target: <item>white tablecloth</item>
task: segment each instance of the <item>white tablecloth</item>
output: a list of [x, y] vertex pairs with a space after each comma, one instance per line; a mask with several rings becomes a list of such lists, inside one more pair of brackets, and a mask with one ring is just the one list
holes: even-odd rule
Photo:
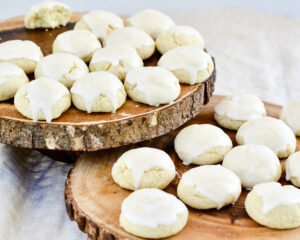
[[[279, 104], [283, 104], [295, 98], [300, 98], [300, 79], [299, 75], [300, 67], [300, 21], [291, 18], [243, 10], [205, 10], [207, 11], [184, 12], [171, 15], [178, 24], [187, 24], [199, 29], [205, 38], [208, 51], [216, 58], [217, 68], [217, 77], [216, 94], [228, 94], [240, 92], [254, 93], [264, 100]], [[35, 151], [20, 149], [9, 146], [0, 145], [0, 239], [11, 240], [39, 240], [43, 239], [68, 240], [87, 239], [87, 236], [79, 231], [75, 223], [69, 220], [65, 210], [64, 201], [64, 185], [67, 173], [71, 165], [66, 163], [57, 162]]]

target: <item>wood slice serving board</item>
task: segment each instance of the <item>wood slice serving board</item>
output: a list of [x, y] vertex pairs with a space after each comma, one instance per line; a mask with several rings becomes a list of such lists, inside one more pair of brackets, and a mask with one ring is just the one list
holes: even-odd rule
[[[12, 100], [0, 103], [0, 142], [20, 147], [31, 148], [72, 151], [92, 151], [120, 146], [147, 140], [167, 133], [177, 128], [198, 114], [202, 108], [209, 100], [213, 93], [216, 74], [215, 70], [211, 77], [203, 83], [193, 86], [182, 84], [180, 96], [171, 104], [158, 107], [153, 107], [142, 104], [138, 104], [128, 99], [124, 105], [118, 110], [116, 114], [100, 113], [96, 113], [88, 114], [78, 110], [73, 106], [60, 117], [50, 123], [42, 122], [44, 121], [35, 122], [22, 116], [15, 108]], [[9, 40], [18, 39], [31, 40], [40, 46], [45, 56], [51, 53], [52, 45], [55, 38], [59, 33], [72, 29], [75, 21], [78, 21], [82, 15], [81, 13], [74, 13], [71, 20], [72, 22], [66, 26], [58, 29], [50, 30], [26, 30], [23, 25], [24, 18], [20, 17], [8, 20], [0, 23], [0, 43]], [[160, 56], [157, 51], [152, 57], [143, 63], [147, 66], [155, 66]]]
[[[211, 101], [203, 110], [199, 115], [178, 129], [168, 134], [161, 137], [130, 146], [90, 153], [85, 153], [81, 155], [69, 173], [66, 183], [65, 194], [65, 199], [67, 211], [70, 218], [78, 223], [79, 228], [88, 234], [91, 239], [99, 240], [116, 239], [141, 239], [125, 232], [119, 225], [119, 216], [122, 202], [131, 192], [121, 188], [113, 182], [111, 175], [111, 169], [113, 164], [122, 153], [130, 149], [145, 146], [159, 148], [167, 152], [171, 157], [175, 164], [177, 172], [181, 175], [186, 171], [195, 166], [184, 166], [174, 151], [173, 141], [180, 129], [189, 125], [197, 123], [206, 123], [217, 125], [213, 118], [214, 108], [217, 103], [223, 98], [219, 96], [214, 96]], [[189, 208], [189, 218], [186, 227], [179, 233], [171, 238], [180, 240], [189, 239], [205, 240], [212, 239], [299, 239], [300, 233], [300, 228], [289, 230], [275, 230], [264, 227], [256, 223], [248, 217], [244, 207], [244, 201], [248, 191], [244, 190], [235, 205], [225, 207], [218, 211], [214, 209], [202, 211]], [[266, 103], [267, 112], [269, 116], [278, 117], [281, 107], [271, 104]], [[166, 189], [166, 191], [175, 195], [179, 177], [177, 176]], [[235, 131], [225, 130], [236, 146]], [[286, 185], [284, 170], [280, 182]], [[300, 151], [300, 139], [298, 136], [297, 141], [297, 150]], [[284, 169], [284, 159], [281, 162]]]

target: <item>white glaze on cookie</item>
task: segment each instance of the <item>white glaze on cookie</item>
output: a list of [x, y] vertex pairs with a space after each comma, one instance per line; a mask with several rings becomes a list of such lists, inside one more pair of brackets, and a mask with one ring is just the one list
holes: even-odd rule
[[0, 65], [0, 84], [2, 84], [7, 82], [11, 79], [8, 77], [12, 76], [25, 75], [24, 71], [19, 67], [13, 64], [6, 62], [1, 62]]
[[286, 172], [286, 180], [288, 180], [288, 181], [293, 177], [297, 178], [297, 179], [300, 183], [300, 151], [298, 151], [289, 156], [289, 157], [286, 162], [285, 168]]
[[65, 4], [58, 2], [54, 1], [47, 0], [43, 1], [35, 5], [30, 8], [30, 11], [35, 12], [37, 12], [44, 8], [46, 8], [50, 9], [56, 6], [58, 6], [66, 8], [69, 10], [70, 10], [69, 6], [68, 6]]
[[284, 106], [281, 113], [281, 119], [286, 122], [288, 126], [292, 129], [294, 133], [300, 133], [300, 100], [295, 100]]
[[136, 191], [132, 193], [123, 201], [121, 209], [121, 215], [127, 219], [133, 224], [146, 227], [155, 228], [159, 225], [165, 225], [169, 226], [177, 220], [177, 216], [186, 213], [188, 211], [185, 205], [178, 199], [174, 195], [170, 194], [158, 189], [152, 188], [144, 188]]

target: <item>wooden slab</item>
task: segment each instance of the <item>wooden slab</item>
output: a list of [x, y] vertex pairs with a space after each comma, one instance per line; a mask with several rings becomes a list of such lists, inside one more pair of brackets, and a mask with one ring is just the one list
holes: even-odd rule
[[[169, 132], [175, 129], [198, 114], [201, 110], [202, 106], [208, 102], [213, 92], [216, 74], [215, 70], [211, 77], [206, 81], [200, 84], [192, 86], [182, 84], [180, 96], [175, 100], [173, 104], [161, 106], [157, 108], [142, 104], [138, 104], [128, 99], [124, 105], [118, 110], [116, 114], [100, 113], [96, 113], [88, 114], [78, 110], [73, 106], [59, 118], [49, 123], [41, 121], [36, 123], [22, 116], [15, 108], [12, 100], [0, 103], [0, 142], [20, 147], [57, 150], [74, 151], [92, 151], [116, 147], [138, 142], [160, 136]], [[40, 46], [45, 55], [51, 54], [52, 44], [56, 36], [60, 33], [73, 28], [74, 22], [62, 28], [47, 31], [43, 29], [35, 30], [26, 30], [23, 26], [23, 17], [19, 17], [0, 23], [0, 42], [15, 39], [23, 39], [32, 40]], [[160, 56], [157, 51], [151, 58], [145, 61], [145, 66], [155, 66]], [[72, 21], [77, 21], [83, 14], [77, 13], [72, 16]], [[33, 78], [33, 74], [29, 77]]]
[[[75, 165], [70, 171], [66, 182], [65, 195], [66, 208], [70, 218], [78, 223], [79, 228], [90, 236], [91, 239], [105, 240], [108, 239], [141, 239], [125, 232], [119, 225], [119, 219], [121, 204], [124, 199], [129, 195], [131, 191], [123, 189], [113, 182], [111, 175], [111, 169], [113, 164], [116, 160], [123, 152], [136, 147], [148, 146], [162, 149], [166, 151], [174, 161], [177, 170], [180, 175], [196, 165], [185, 166], [175, 153], [173, 145], [174, 138], [180, 129], [191, 124], [199, 123], [208, 123], [217, 125], [213, 118], [214, 106], [223, 98], [219, 96], [214, 96], [211, 101], [196, 118], [192, 119], [188, 123], [176, 130], [168, 134], [158, 138], [138, 144], [120, 148], [91, 153], [85, 153], [79, 157]], [[171, 238], [180, 240], [187, 239], [207, 240], [208, 239], [274, 239], [299, 239], [300, 233], [300, 228], [289, 230], [273, 230], [259, 225], [249, 218], [244, 207], [244, 201], [248, 191], [244, 190], [234, 206], [227, 206], [218, 211], [216, 210], [206, 210], [202, 211], [189, 208], [190, 215], [186, 227], [179, 233]], [[268, 115], [277, 118], [281, 107], [275, 105], [266, 103]], [[178, 175], [171, 184], [167, 187], [166, 191], [176, 195], [176, 190], [179, 180]], [[225, 130], [235, 144], [235, 131]], [[284, 172], [279, 182], [286, 184]], [[297, 150], [300, 150], [300, 139], [298, 136], [297, 141]]]

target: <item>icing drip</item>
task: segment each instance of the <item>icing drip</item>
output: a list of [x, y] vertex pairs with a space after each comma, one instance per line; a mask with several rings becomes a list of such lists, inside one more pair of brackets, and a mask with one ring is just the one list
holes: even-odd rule
[[290, 156], [289, 157], [286, 162], [286, 180], [290, 181], [291, 177], [295, 177], [300, 183], [300, 151], [295, 153], [294, 153]]
[[22, 69], [15, 65], [7, 62], [3, 62], [1, 63], [0, 64], [0, 84], [3, 84], [9, 81], [11, 79], [8, 77], [12, 76], [25, 75], [24, 71]]

